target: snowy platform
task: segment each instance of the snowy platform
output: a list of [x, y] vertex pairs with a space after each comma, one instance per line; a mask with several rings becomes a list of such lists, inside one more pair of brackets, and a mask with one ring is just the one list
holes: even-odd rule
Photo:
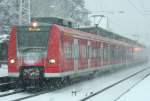
[[7, 76], [8, 76], [8, 72], [7, 67], [8, 69], [7, 65], [3, 64], [2, 64], [0, 68], [0, 77]]
[[150, 76], [148, 77], [141, 82], [132, 89], [117, 101], [149, 101], [150, 97]]

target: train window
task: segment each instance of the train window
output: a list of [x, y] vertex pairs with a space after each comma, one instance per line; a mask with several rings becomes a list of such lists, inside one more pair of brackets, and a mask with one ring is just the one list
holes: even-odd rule
[[3, 53], [2, 44], [0, 42], [0, 62], [3, 58]]
[[88, 46], [88, 58], [92, 58], [92, 47], [90, 46]]
[[44, 31], [32, 32], [24, 30], [20, 31], [17, 31], [17, 45], [19, 50], [21, 50], [26, 47], [40, 47], [45, 48], [46, 51], [47, 47], [48, 41], [49, 32], [48, 31]]
[[88, 60], [89, 56], [89, 46], [86, 46], [86, 57]]
[[92, 50], [92, 54], [93, 52], [92, 57], [92, 58], [96, 58], [96, 48], [93, 47]]
[[95, 58], [98, 58], [98, 50], [99, 49], [95, 48]]
[[72, 49], [72, 45], [70, 43], [66, 43], [64, 44], [65, 50], [66, 58], [69, 59], [72, 57], [71, 53]]
[[119, 46], [117, 53], [117, 58], [120, 59], [121, 59], [121, 48]]
[[103, 48], [103, 59], [106, 60], [107, 58], [107, 49], [105, 45]]
[[81, 46], [81, 55], [82, 53], [81, 57], [84, 58], [88, 57], [86, 56], [87, 54], [86, 55], [87, 51], [86, 53], [87, 50], [85, 45], [81, 45], [80, 48]]
[[3, 42], [1, 43], [0, 44], [0, 61], [5, 60], [7, 60], [7, 50], [8, 52], [7, 48], [8, 49], [7, 45], [8, 47], [7, 42]]
[[74, 53], [73, 51], [74, 57], [76, 59], [80, 58], [79, 57], [79, 45], [78, 44], [74, 44], [74, 50], [73, 48]]
[[114, 50], [115, 55], [114, 53], [115, 59], [119, 58], [118, 57], [118, 53], [119, 51], [117, 47], [115, 47]]
[[87, 46], [83, 45], [83, 57], [86, 58], [86, 47]]
[[107, 60], [111, 59], [109, 58], [110, 56], [110, 49], [108, 45], [107, 46]]
[[99, 60], [101, 56], [100, 52], [101, 48], [98, 48], [98, 56]]
[[91, 58], [95, 57], [94, 56], [94, 49], [95, 48], [91, 47]]
[[93, 57], [97, 58], [97, 48], [95, 46], [94, 52], [95, 50], [95, 55], [94, 53], [95, 56]]
[[90, 46], [87, 46], [87, 57], [89, 60], [90, 56]]
[[91, 53], [91, 58], [94, 58], [95, 54], [94, 52], [94, 48], [92, 46], [92, 50], [91, 48], [92, 52]]
[[110, 45], [107, 46], [108, 57], [107, 55], [108, 61], [110, 61], [110, 54], [111, 56], [110, 52], [111, 52], [110, 48], [111, 50]]
[[100, 54], [101, 58], [100, 56], [101, 60], [103, 57], [103, 47], [101, 47], [100, 50]]
[[113, 58], [114, 56], [113, 48], [114, 47], [110, 46], [110, 58]]
[[96, 52], [97, 55], [96, 55], [98, 59], [100, 57], [99, 52], [99, 47], [98, 49], [97, 47]]

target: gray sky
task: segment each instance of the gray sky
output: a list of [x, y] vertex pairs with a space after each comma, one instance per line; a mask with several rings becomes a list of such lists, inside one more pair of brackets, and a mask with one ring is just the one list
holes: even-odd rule
[[[148, 44], [148, 42], [150, 38], [150, 0], [85, 0], [86, 4], [86, 8], [90, 10], [92, 14], [102, 14], [106, 16], [108, 16], [109, 24], [109, 26], [111, 30], [112, 31], [122, 35], [136, 40], [138, 39], [138, 41], [147, 45], [150, 45], [150, 41]], [[100, 26], [104, 26], [103, 22], [106, 22], [106, 18], [105, 17], [100, 25]], [[124, 11], [125, 13], [122, 14], [118, 12], [120, 11]], [[114, 14], [107, 13], [108, 12], [114, 12]], [[100, 11], [108, 11], [106, 12], [102, 12]]]

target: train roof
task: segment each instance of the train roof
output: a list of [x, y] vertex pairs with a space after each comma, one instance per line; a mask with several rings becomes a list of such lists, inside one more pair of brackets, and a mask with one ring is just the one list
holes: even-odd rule
[[74, 22], [74, 20], [70, 18], [66, 18], [56, 17], [35, 17], [30, 20], [34, 21], [38, 21], [36, 22], [43, 24], [41, 25], [46, 24], [44, 25], [48, 24], [46, 25], [55, 24], [68, 27], [72, 27], [72, 22]]
[[[140, 46], [141, 47], [145, 47], [145, 46], [141, 44], [134, 40], [132, 40], [128, 38], [122, 36], [110, 31], [104, 29], [99, 27], [87, 27], [85, 28], [77, 28], [80, 30], [86, 32], [95, 34], [111, 39], [113, 39], [124, 42], [134, 45]], [[74, 21], [73, 19], [69, 18], [53, 17], [35, 17], [30, 20], [35, 21], [36, 21], [41, 25], [48, 25], [55, 24], [63, 26], [72, 28], [72, 25]]]
[[105, 37], [112, 39], [114, 39], [120, 41], [121, 41], [132, 44], [132, 45], [136, 45], [141, 47], [145, 47], [145, 46], [141, 44], [134, 40], [132, 40], [126, 37], [124, 37], [115, 33], [104, 29], [99, 27], [86, 27], [82, 28], [79, 28], [79, 30], [90, 33], [99, 35]]

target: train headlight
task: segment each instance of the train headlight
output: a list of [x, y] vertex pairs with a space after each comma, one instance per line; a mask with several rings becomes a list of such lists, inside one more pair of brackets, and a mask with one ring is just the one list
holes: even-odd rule
[[35, 29], [38, 25], [38, 23], [36, 22], [32, 22], [32, 25]]
[[14, 64], [15, 62], [14, 58], [13, 60], [12, 58], [10, 61], [11, 64]]
[[48, 61], [51, 65], [52, 64], [56, 63], [56, 60], [55, 59], [51, 59]]

